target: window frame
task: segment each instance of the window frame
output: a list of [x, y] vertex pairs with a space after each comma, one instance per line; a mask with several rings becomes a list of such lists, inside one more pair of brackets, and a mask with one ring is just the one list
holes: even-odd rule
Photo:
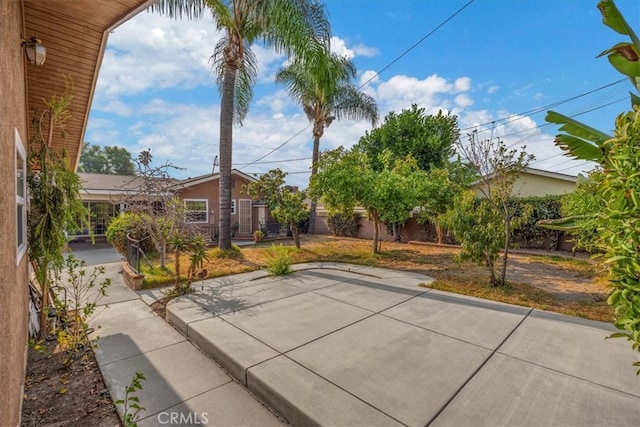
[[231, 203], [230, 207], [231, 215], [236, 215], [237, 212], [236, 199], [231, 199]]
[[[185, 208], [185, 218], [186, 222], [190, 223], [199, 224], [209, 224], [209, 203], [208, 199], [183, 199]], [[189, 212], [194, 212], [198, 213], [205, 212], [205, 221], [193, 221], [189, 219]], [[188, 202], [205, 202], [205, 210], [196, 210], [188, 209]]]
[[[27, 154], [17, 128], [14, 128], [14, 144], [15, 160], [16, 164], [14, 165], [15, 173], [15, 179], [14, 179], [16, 199], [16, 216], [15, 220], [16, 228], [16, 265], [19, 265], [27, 251], [27, 213], [28, 205], [27, 182]], [[18, 171], [22, 170], [21, 183], [20, 181]], [[18, 163], [21, 162], [20, 169]]]

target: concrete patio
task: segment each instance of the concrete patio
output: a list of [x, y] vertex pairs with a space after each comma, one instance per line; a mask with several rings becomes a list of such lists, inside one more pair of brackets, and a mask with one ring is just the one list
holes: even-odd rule
[[133, 292], [124, 283], [117, 254], [109, 247], [75, 245], [75, 255], [92, 265], [103, 264], [112, 283], [91, 322], [99, 339], [95, 354], [113, 399], [121, 399], [135, 372], [143, 372], [147, 379], [137, 394], [144, 409], [137, 418], [140, 426], [180, 425], [255, 426], [282, 425], [283, 421], [272, 409], [294, 425], [356, 426], [401, 425], [465, 426], [640, 426], [640, 381], [632, 364], [639, 356], [624, 339], [604, 340], [615, 329], [608, 324], [441, 292], [420, 286], [431, 281], [429, 277], [410, 273], [345, 264], [319, 263], [293, 265], [297, 273], [284, 277], [268, 277], [263, 270], [196, 283], [196, 292], [169, 302], [166, 323], [149, 306], [164, 295], [163, 288]]
[[429, 276], [354, 265], [313, 263], [294, 266], [297, 272], [287, 277], [266, 277], [261, 271], [197, 283], [196, 293], [173, 300], [167, 307], [167, 319], [187, 338], [231, 373], [242, 385], [294, 425], [359, 426], [398, 425], [468, 426], [567, 426], [640, 425], [640, 380], [632, 364], [639, 356], [624, 339], [604, 340], [615, 329], [610, 325], [526, 308], [441, 292], [418, 286], [431, 282]]

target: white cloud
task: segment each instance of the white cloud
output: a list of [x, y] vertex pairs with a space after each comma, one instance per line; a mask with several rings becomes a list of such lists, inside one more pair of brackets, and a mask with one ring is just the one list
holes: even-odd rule
[[331, 52], [332, 52], [338, 55], [343, 56], [350, 59], [354, 58], [355, 54], [354, 50], [347, 48], [345, 41], [336, 36], [332, 36], [330, 41], [331, 47]]
[[471, 106], [473, 103], [473, 101], [468, 95], [464, 94], [460, 94], [456, 96], [454, 100], [457, 107], [464, 108]]
[[379, 55], [379, 49], [372, 47], [367, 46], [361, 43], [358, 44], [352, 47], [353, 52], [357, 55], [360, 56], [369, 57], [373, 57]]
[[181, 21], [148, 13], [143, 13], [116, 29], [109, 37], [109, 43], [104, 56], [97, 88], [97, 95], [108, 97], [123, 95], [134, 95], [153, 88], [191, 88], [201, 85], [212, 85], [214, 80], [209, 59], [220, 36], [210, 16], [199, 21]]

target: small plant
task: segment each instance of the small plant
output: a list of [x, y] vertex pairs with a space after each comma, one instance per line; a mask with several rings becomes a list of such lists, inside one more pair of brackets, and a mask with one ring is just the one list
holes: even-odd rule
[[295, 249], [281, 244], [277, 246], [274, 243], [268, 251], [267, 269], [271, 275], [278, 276], [286, 275], [292, 273], [291, 266], [293, 259], [292, 255]]
[[265, 235], [263, 231], [261, 230], [255, 230], [253, 234], [254, 236], [254, 241], [257, 242], [262, 241]]
[[239, 223], [235, 222], [231, 227], [231, 236], [234, 237], [238, 234], [239, 228]]
[[137, 427], [137, 422], [136, 422], [139, 412], [146, 409], [140, 405], [139, 398], [134, 393], [143, 388], [141, 382], [147, 380], [142, 372], [136, 372], [130, 384], [125, 389], [125, 395], [124, 399], [120, 399], [114, 402], [117, 405], [123, 405], [123, 424], [127, 427]]
[[111, 283], [109, 278], [99, 282], [98, 277], [103, 274], [105, 270], [103, 266], [95, 267], [91, 274], [87, 274], [85, 261], [70, 255], [64, 260], [65, 272], [64, 277], [60, 271], [56, 276], [56, 286], [64, 298], [56, 300], [56, 308], [59, 313], [63, 313], [66, 319], [62, 319], [67, 328], [58, 332], [58, 341], [66, 350], [66, 355], [63, 362], [66, 367], [84, 350], [89, 334], [94, 330], [89, 327], [88, 321], [93, 313], [97, 303], [101, 297], [106, 296], [106, 289]]

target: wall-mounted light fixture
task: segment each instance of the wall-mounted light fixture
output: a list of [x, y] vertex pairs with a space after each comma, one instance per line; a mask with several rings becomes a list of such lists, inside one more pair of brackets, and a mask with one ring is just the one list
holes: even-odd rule
[[25, 52], [28, 60], [31, 64], [39, 66], [43, 65], [46, 59], [46, 48], [42, 45], [40, 40], [37, 37], [33, 36], [28, 40], [22, 40], [22, 46], [25, 48]]

